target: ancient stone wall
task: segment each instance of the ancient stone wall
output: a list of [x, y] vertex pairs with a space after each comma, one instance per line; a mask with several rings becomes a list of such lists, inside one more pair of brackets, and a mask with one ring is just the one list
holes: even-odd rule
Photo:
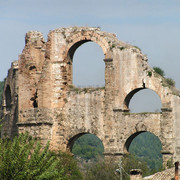
[[2, 119], [3, 127], [2, 125], [1, 135], [2, 137], [7, 135], [8, 136], [13, 136], [13, 135], [18, 133], [18, 128], [16, 123], [18, 122], [18, 84], [17, 86], [18, 80], [18, 61], [14, 61], [11, 65], [11, 69], [8, 71], [8, 75], [6, 79], [5, 79], [3, 95], [2, 100], [2, 110], [3, 112], [2, 117], [3, 121]]
[[[154, 72], [152, 68], [148, 66], [147, 58], [138, 48], [120, 41], [116, 38], [115, 34], [103, 32], [98, 28], [78, 27], [62, 28], [50, 31], [47, 42], [45, 42], [42, 33], [31, 31], [26, 34], [24, 50], [20, 56], [18, 62], [14, 62], [7, 77], [3, 96], [3, 109], [4, 125], [2, 135], [7, 134], [12, 137], [17, 127], [19, 133], [27, 131], [32, 135], [40, 138], [44, 145], [49, 139], [52, 149], [71, 150], [74, 141], [83, 134], [90, 133], [94, 134], [100, 138], [104, 146], [104, 153], [106, 157], [115, 156], [121, 156], [126, 153], [132, 140], [139, 134], [143, 132], [150, 132], [158, 136], [162, 144], [162, 153], [165, 162], [172, 157], [176, 160], [180, 157], [180, 135], [179, 131], [180, 117], [180, 92], [167, 84], [164, 78]], [[92, 41], [98, 44], [102, 49], [104, 54], [105, 72], [105, 87], [101, 88], [77, 88], [73, 86], [72, 76], [73, 56], [77, 48], [88, 41]], [[148, 113], [134, 114], [129, 112], [129, 103], [134, 94], [143, 89], [150, 89], [156, 92], [160, 97], [162, 104], [162, 112], [158, 113]]]

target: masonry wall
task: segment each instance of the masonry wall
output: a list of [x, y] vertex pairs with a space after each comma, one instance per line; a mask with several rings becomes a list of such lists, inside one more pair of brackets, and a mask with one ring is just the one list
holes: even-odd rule
[[4, 81], [4, 87], [2, 101], [2, 113], [3, 111], [2, 117], [2, 121], [3, 125], [1, 131], [1, 136], [9, 136], [11, 137], [18, 133], [18, 128], [16, 124], [18, 121], [18, 84], [17, 86], [18, 78], [18, 63], [19, 62], [15, 61], [11, 64], [11, 68], [8, 72], [7, 78]]
[[[6, 82], [5, 89], [9, 86], [11, 90], [12, 104], [7, 112], [7, 105], [9, 100], [6, 98], [4, 89], [3, 101], [4, 105], [3, 117], [4, 125], [2, 134], [13, 135], [18, 126], [19, 133], [27, 131], [32, 135], [40, 138], [44, 145], [50, 139], [51, 149], [71, 150], [74, 140], [86, 133], [91, 133], [97, 135], [104, 144], [105, 156], [114, 156], [119, 157], [126, 153], [131, 142], [135, 136], [143, 132], [150, 132], [158, 136], [162, 144], [162, 153], [165, 162], [172, 157], [176, 159], [180, 157], [179, 132], [180, 115], [179, 108], [180, 104], [179, 91], [167, 84], [164, 78], [155, 73], [153, 69], [148, 66], [147, 57], [137, 48], [120, 41], [116, 38], [115, 34], [103, 32], [99, 28], [75, 27], [70, 28], [61, 28], [49, 32], [47, 42], [45, 42], [42, 33], [35, 31], [31, 31], [26, 34], [24, 49], [17, 63], [17, 68], [13, 65], [10, 70]], [[105, 88], [79, 89], [73, 86], [72, 77], [73, 56], [77, 48], [88, 41], [92, 41], [98, 44], [102, 49], [104, 54], [105, 72]], [[157, 93], [160, 97], [162, 102], [162, 113], [157, 113], [133, 114], [129, 112], [129, 103], [134, 94], [141, 90], [146, 88], [151, 89]]]

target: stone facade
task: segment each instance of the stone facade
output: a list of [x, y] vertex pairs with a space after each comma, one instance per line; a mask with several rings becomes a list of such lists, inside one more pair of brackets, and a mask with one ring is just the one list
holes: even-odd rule
[[[25, 40], [25, 46], [22, 53], [19, 57], [18, 61], [13, 62], [5, 82], [3, 98], [3, 119], [4, 125], [2, 131], [2, 136], [12, 136], [17, 133], [28, 131], [32, 135], [40, 138], [43, 144], [50, 140], [51, 148], [66, 151], [71, 149], [75, 140], [83, 134], [88, 133], [94, 134], [101, 139], [104, 146], [104, 153], [107, 158], [112, 156], [119, 157], [126, 153], [132, 140], [139, 134], [143, 132], [150, 132], [158, 136], [162, 144], [162, 151], [164, 162], [172, 157], [176, 161], [180, 156], [180, 92], [176, 89], [167, 85], [165, 79], [154, 72], [152, 68], [148, 66], [147, 57], [137, 48], [118, 40], [115, 34], [103, 32], [98, 28], [76, 27], [70, 28], [60, 28], [49, 32], [47, 42], [45, 42], [42, 33], [34, 31], [27, 32]], [[78, 89], [73, 86], [72, 75], [73, 56], [77, 48], [88, 41], [92, 41], [98, 44], [102, 49], [104, 54], [105, 72], [105, 88], [92, 88]], [[162, 103], [162, 112], [158, 113], [152, 113], [136, 114], [128, 112], [129, 103], [133, 95], [137, 92], [147, 88], [153, 90], [159, 95]]]

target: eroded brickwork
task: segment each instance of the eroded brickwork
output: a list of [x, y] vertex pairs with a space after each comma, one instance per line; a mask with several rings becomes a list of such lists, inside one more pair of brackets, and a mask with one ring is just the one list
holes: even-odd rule
[[[158, 136], [162, 144], [162, 151], [164, 162], [173, 157], [176, 161], [180, 156], [180, 92], [176, 89], [167, 85], [164, 78], [155, 73], [153, 69], [147, 65], [147, 57], [137, 48], [118, 40], [115, 35], [111, 33], [103, 32], [98, 28], [76, 27], [70, 28], [62, 28], [50, 31], [47, 42], [45, 42], [42, 33], [31, 31], [26, 34], [25, 42], [25, 46], [19, 60], [13, 63], [5, 82], [3, 98], [3, 119], [4, 125], [2, 131], [3, 136], [6, 134], [12, 136], [17, 132], [21, 133], [27, 131], [32, 135], [40, 138], [44, 144], [49, 140], [52, 149], [60, 149], [64, 151], [71, 150], [74, 141], [83, 134], [88, 133], [94, 134], [101, 139], [104, 146], [104, 153], [107, 158], [112, 156], [119, 157], [126, 153], [132, 140], [142, 132], [150, 132]], [[73, 56], [77, 48], [88, 41], [92, 41], [98, 44], [102, 49], [104, 54], [105, 72], [105, 88], [78, 89], [73, 86], [72, 77]], [[129, 103], [133, 95], [139, 91], [146, 88], [155, 91], [160, 97], [162, 104], [162, 112], [158, 113], [151, 113], [137, 114], [129, 113]]]

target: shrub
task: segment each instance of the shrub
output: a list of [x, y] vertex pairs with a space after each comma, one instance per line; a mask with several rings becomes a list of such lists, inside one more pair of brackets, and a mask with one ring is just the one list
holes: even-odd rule
[[163, 70], [161, 68], [157, 67], [153, 67], [153, 68], [155, 72], [163, 77], [165, 76], [165, 74]]
[[175, 86], [175, 81], [174, 80], [170, 78], [166, 78], [166, 83], [171, 86]]
[[[87, 169], [85, 173], [85, 180], [97, 180], [101, 179], [106, 180], [112, 179], [110, 180], [119, 180], [120, 173], [119, 175], [116, 170], [120, 168], [117, 161], [113, 161], [116, 159], [111, 159], [104, 161], [101, 158], [100, 160], [96, 162], [91, 164]], [[122, 176], [123, 180], [129, 180], [129, 174], [131, 169], [140, 169], [143, 171], [143, 175], [145, 175], [149, 174], [149, 170], [147, 165], [148, 164], [144, 162], [139, 160], [133, 155], [125, 155], [122, 159]]]
[[132, 154], [128, 154], [124, 156], [122, 160], [122, 162], [123, 168], [125, 172], [123, 172], [123, 175], [124, 179], [128, 179], [127, 173], [129, 173], [131, 169], [141, 169], [143, 173], [143, 176], [148, 175], [149, 175], [150, 172], [149, 171], [147, 163], [139, 159], [133, 155]]
[[148, 76], [151, 77], [152, 76], [152, 72], [150, 71], [148, 71]]
[[110, 180], [108, 179], [115, 180], [119, 180], [119, 176], [116, 172], [117, 167], [118, 168], [117, 164], [113, 164], [115, 163], [111, 160], [109, 161], [104, 161], [103, 159], [99, 159], [99, 161], [95, 162], [88, 166], [86, 170], [84, 179], [87, 180], [102, 180], [100, 179], [106, 180]]

